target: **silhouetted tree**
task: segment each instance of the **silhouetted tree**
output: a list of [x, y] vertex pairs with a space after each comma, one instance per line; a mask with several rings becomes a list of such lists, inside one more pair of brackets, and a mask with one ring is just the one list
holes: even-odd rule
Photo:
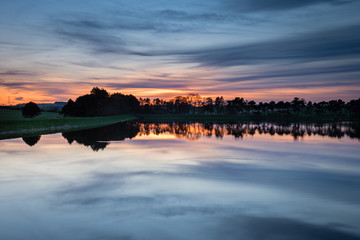
[[66, 116], [76, 116], [77, 108], [76, 104], [75, 103], [72, 99], [69, 99], [66, 105], [65, 104], [60, 112], [60, 114], [64, 114]]
[[245, 102], [243, 98], [236, 97], [234, 100], [229, 100], [227, 106], [227, 110], [228, 108], [229, 113], [236, 113], [242, 111], [245, 105]]
[[223, 110], [225, 103], [223, 96], [220, 97], [216, 97], [215, 102], [215, 108], [217, 113], [223, 113], [224, 109]]
[[269, 104], [269, 109], [273, 112], [276, 106], [276, 105], [275, 101], [271, 101]]
[[99, 98], [100, 99], [105, 99], [109, 97], [109, 94], [105, 89], [101, 88], [101, 89], [97, 87], [95, 87], [91, 90], [91, 94]]
[[291, 101], [293, 111], [297, 112], [298, 114], [300, 113], [300, 109], [304, 107], [305, 105], [305, 101], [304, 99], [300, 99], [297, 97], [295, 97], [292, 102]]
[[249, 110], [252, 111], [255, 109], [256, 103], [256, 102], [252, 100], [248, 102]]
[[360, 98], [356, 100], [351, 100], [347, 105], [350, 111], [350, 114], [354, 117], [358, 118], [359, 121], [360, 117]]
[[140, 103], [137, 99], [137, 98], [132, 95], [126, 95], [119, 93], [115, 93], [110, 96], [109, 101], [105, 108], [104, 109], [103, 115], [111, 115], [128, 113], [137, 111]]
[[212, 113], [214, 110], [213, 101], [211, 97], [207, 97], [209, 98], [206, 98], [206, 102], [204, 103], [205, 105], [204, 104], [204, 109], [207, 113], [208, 112]]
[[131, 95], [126, 95], [119, 93], [115, 93], [111, 95], [104, 89], [101, 89], [97, 87], [94, 87], [89, 94], [78, 97], [75, 102], [70, 99], [66, 105], [62, 109], [61, 113], [67, 116], [105, 116], [121, 114], [133, 112], [137, 111], [140, 103], [135, 96]]
[[177, 96], [176, 98], [175, 96], [174, 107], [175, 111], [178, 113], [189, 113], [190, 109], [190, 105], [187, 98], [182, 96]]
[[22, 109], [22, 113], [23, 117], [27, 118], [31, 118], [41, 114], [41, 111], [37, 104], [33, 103], [34, 102], [30, 102], [26, 104], [25, 105]]
[[333, 100], [329, 101], [329, 105], [328, 106], [330, 111], [334, 112], [338, 112], [339, 111], [345, 106], [345, 102], [339, 99], [340, 100]]

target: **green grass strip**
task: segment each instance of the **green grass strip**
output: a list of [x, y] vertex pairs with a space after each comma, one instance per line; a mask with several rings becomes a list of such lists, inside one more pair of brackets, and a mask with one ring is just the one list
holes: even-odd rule
[[20, 119], [19, 118], [15, 119], [0, 119], [0, 139], [16, 138], [17, 137], [31, 136], [71, 131], [100, 127], [120, 122], [131, 121], [137, 118], [133, 115], [127, 114], [129, 115], [123, 115], [104, 117], [70, 117], [48, 118]]

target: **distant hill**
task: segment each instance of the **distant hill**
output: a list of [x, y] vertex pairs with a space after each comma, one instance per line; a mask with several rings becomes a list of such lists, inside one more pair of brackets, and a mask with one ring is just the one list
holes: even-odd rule
[[[52, 103], [37, 103], [37, 104], [41, 110], [46, 111], [56, 112], [60, 112], [63, 106], [66, 105], [67, 102], [56, 102]], [[26, 104], [24, 103], [20, 104], [18, 104], [12, 107], [20, 109], [21, 108]]]

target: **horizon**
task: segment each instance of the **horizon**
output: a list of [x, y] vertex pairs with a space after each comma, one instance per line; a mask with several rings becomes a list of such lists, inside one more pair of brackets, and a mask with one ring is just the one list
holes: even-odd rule
[[227, 100], [239, 97], [257, 102], [290, 101], [295, 97], [303, 98], [307, 101], [320, 102], [340, 99], [346, 102], [360, 97], [360, 2], [348, 0], [313, 0], [298, 2], [255, 0], [212, 0], [205, 3], [182, 0], [177, 2], [136, 0], [131, 2], [110, 0], [106, 2], [89, 1], [85, 4], [78, 1], [40, 0], [25, 2], [4, 0], [0, 9], [0, 60], [0, 105], [14, 105], [31, 101], [38, 103], [65, 102], [88, 93], [94, 85], [105, 89], [111, 93], [118, 92], [144, 98], [170, 99], [176, 96], [193, 93], [212, 98], [222, 96]]
[[[257, 101], [250, 99], [248, 99], [244, 98], [245, 101], [253, 101], [257, 104], [261, 103], [259, 102], [268, 103], [272, 101], [275, 101], [276, 103], [281, 101], [286, 102], [290, 102], [294, 100], [294, 98], [298, 98], [301, 100], [305, 100], [305, 104], [311, 101], [312, 103], [327, 102], [334, 100], [336, 101], [338, 100], [342, 100], [346, 103], [350, 102], [352, 100], [358, 100], [356, 99], [351, 99], [347, 101], [345, 101], [342, 99], [335, 99], [325, 100], [313, 101], [309, 100], [299, 97], [296, 96], [291, 99], [287, 100], [271, 100], [271, 99], [264, 101]], [[75, 101], [77, 97], [73, 99], [72, 98], [67, 100], [67, 101], [44, 102], [40, 102], [30, 101], [40, 105], [45, 104], [46, 104], [67, 103], [70, 99], [71, 100]], [[24, 105], [29, 102], [20, 102], [13, 105], [0, 104], [0, 106], [5, 107], [15, 107], [19, 105]], [[161, 100], [167, 101], [172, 100], [179, 96], [187, 97], [189, 94], [188, 95], [180, 95], [169, 98], [158, 98]], [[223, 97], [223, 98], [225, 102], [229, 101], [234, 100], [235, 96], [234, 98], [227, 98], [223, 96], [216, 96], [219, 97]], [[199, 95], [200, 97], [203, 102], [207, 97]], [[157, 99], [155, 98], [149, 98], [151, 101]], [[140, 100], [141, 97], [134, 96], [139, 100]], [[214, 102], [216, 97], [215, 98], [211, 97]], [[195, 93], [189, 93], [193, 95]], [[110, 95], [114, 93], [109, 93]], [[198, 95], [199, 94], [195, 94], [196, 95]]]

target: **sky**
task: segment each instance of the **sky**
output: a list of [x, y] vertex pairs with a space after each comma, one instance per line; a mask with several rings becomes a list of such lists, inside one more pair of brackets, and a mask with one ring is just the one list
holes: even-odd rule
[[256, 101], [285, 100], [290, 101], [295, 97], [316, 101], [342, 99], [346, 101], [360, 98], [360, 0], [305, 0], [299, 1], [277, 0], [211, 0], [201, 1], [179, 0], [175, 1], [161, 0], [45, 0], [0, 0], [0, 104], [5, 105], [33, 101], [37, 103], [63, 101], [88, 93], [95, 86], [104, 88], [110, 92], [133, 94], [138, 97], [165, 98], [195, 93], [205, 97], [223, 96], [227, 99], [238, 97]]

